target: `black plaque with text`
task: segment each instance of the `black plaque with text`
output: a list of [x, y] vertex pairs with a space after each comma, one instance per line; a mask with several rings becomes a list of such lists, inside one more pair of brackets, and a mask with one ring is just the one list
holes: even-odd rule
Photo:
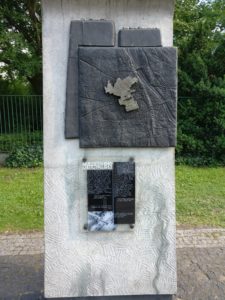
[[114, 209], [114, 220], [115, 224], [135, 224], [135, 163], [131, 162], [115, 162], [113, 170], [113, 187]]
[[112, 170], [88, 170], [87, 172], [87, 176], [88, 198], [88, 211], [112, 211], [113, 209], [112, 198]]

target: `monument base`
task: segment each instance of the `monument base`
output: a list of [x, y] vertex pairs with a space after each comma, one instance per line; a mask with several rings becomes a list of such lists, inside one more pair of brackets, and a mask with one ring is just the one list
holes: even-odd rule
[[48, 299], [63, 300], [61, 299], [72, 300], [93, 300], [173, 300], [173, 295], [136, 295], [132, 296], [109, 296], [103, 297], [105, 296], [99, 297], [83, 297], [57, 298], [46, 298], [44, 299]]

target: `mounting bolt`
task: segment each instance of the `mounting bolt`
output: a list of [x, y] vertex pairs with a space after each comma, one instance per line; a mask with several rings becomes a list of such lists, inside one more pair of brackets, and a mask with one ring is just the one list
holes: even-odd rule
[[83, 229], [86, 230], [88, 229], [88, 225], [86, 224], [84, 224]]
[[133, 229], [134, 228], [134, 224], [130, 224], [130, 228]]
[[88, 159], [84, 157], [82, 160], [84, 162], [88, 161], [86, 160]]
[[134, 158], [132, 157], [130, 157], [129, 160], [130, 162], [134, 162]]

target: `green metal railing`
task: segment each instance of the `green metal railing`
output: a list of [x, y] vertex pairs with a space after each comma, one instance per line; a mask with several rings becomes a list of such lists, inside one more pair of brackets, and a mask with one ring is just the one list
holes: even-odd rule
[[8, 152], [14, 149], [19, 146], [38, 144], [42, 144], [43, 126], [43, 116], [42, 118], [43, 111], [42, 96], [38, 95], [29, 95], [25, 96], [17, 95], [0, 95], [0, 152]]

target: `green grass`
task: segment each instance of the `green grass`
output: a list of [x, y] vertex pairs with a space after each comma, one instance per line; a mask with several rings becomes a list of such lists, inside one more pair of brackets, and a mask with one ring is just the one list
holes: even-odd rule
[[0, 168], [0, 232], [10, 231], [18, 231], [43, 230], [43, 168], [29, 169], [16, 169]]
[[177, 220], [177, 225], [184, 225], [189, 227], [200, 226], [214, 226], [225, 227], [225, 168], [196, 168], [184, 166], [176, 166], [176, 198]]
[[[177, 219], [178, 224], [186, 227], [203, 226], [216, 226], [225, 227], [225, 168], [195, 168], [184, 166], [176, 166], [176, 191]], [[0, 232], [11, 231], [18, 231], [43, 230], [43, 168], [29, 169], [14, 169], [0, 168]]]

